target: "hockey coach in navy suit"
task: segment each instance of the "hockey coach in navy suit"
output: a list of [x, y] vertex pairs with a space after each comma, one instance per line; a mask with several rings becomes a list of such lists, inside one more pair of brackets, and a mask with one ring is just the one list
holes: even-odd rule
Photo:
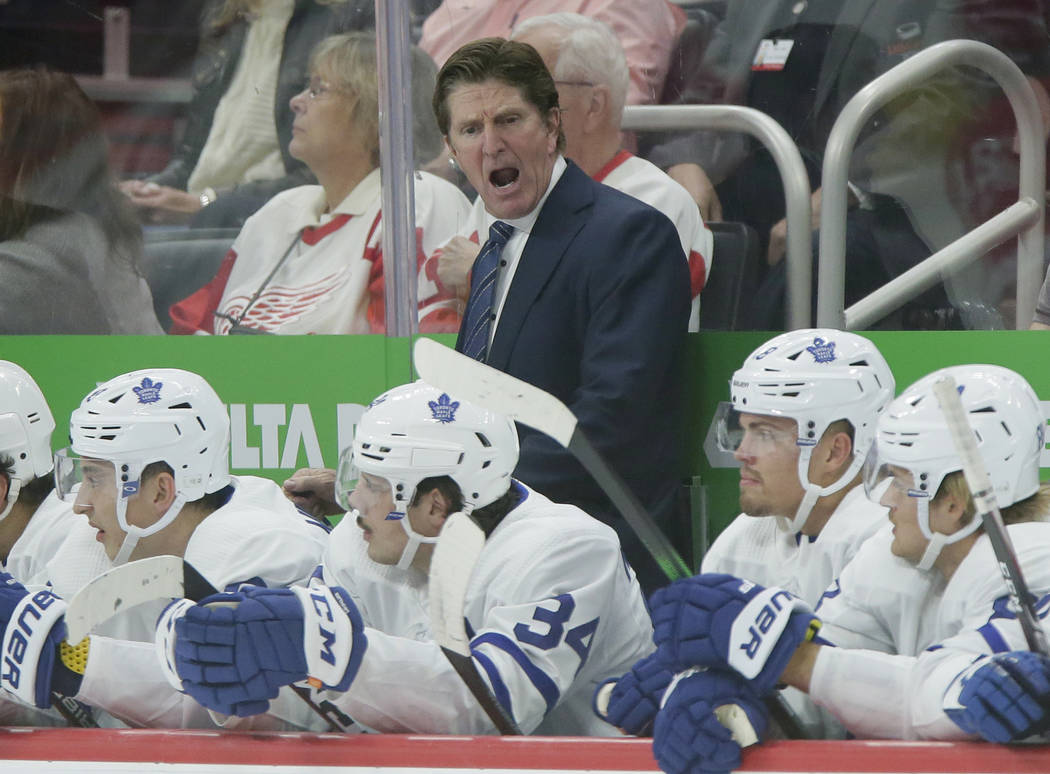
[[[574, 412], [583, 431], [621, 475], [671, 538], [678, 537], [684, 515], [678, 508], [683, 471], [681, 428], [685, 345], [690, 299], [687, 263], [674, 227], [665, 215], [633, 198], [596, 182], [560, 153], [564, 145], [556, 84], [531, 45], [487, 37], [465, 45], [450, 57], [439, 73], [432, 107], [451, 154], [478, 193], [470, 227], [484, 244], [472, 268], [470, 294], [456, 349], [556, 395]], [[667, 582], [632, 531], [584, 469], [553, 440], [520, 424], [521, 456], [514, 476], [555, 500], [575, 504], [618, 529], [627, 556], [647, 592]]]

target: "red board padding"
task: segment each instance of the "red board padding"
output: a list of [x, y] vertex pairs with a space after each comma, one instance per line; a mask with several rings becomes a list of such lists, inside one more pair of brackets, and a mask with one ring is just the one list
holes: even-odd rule
[[[336, 766], [588, 770], [656, 770], [648, 740], [553, 737], [479, 737], [255, 733], [251, 732], [0, 728], [0, 759], [21, 760], [245, 764]], [[977, 743], [779, 741], [745, 751], [743, 771], [816, 772], [958, 772], [962, 774], [977, 772], [1050, 773], [1050, 745], [1023, 745], [1005, 746]]]

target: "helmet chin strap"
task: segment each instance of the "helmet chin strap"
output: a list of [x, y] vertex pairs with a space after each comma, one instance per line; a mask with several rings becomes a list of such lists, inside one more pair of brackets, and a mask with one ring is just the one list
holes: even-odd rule
[[9, 514], [18, 498], [21, 487], [21, 480], [12, 476], [9, 480], [7, 496], [6, 497], [6, 504], [2, 512], [0, 512], [0, 521], [3, 521]]
[[809, 479], [809, 464], [814, 446], [805, 446], [801, 448], [798, 464], [798, 476], [805, 493], [794, 515], [789, 522], [789, 530], [796, 533], [802, 529], [809, 517], [813, 508], [820, 497], [833, 494], [841, 490], [852, 481], [863, 466], [864, 458], [859, 455], [854, 454], [850, 465], [844, 473], [833, 483], [825, 487], [812, 483]]
[[429, 537], [423, 536], [413, 530], [406, 515], [402, 514], [399, 518], [402, 527], [408, 537], [408, 541], [406, 544], [396, 565], [399, 569], [406, 570], [410, 568], [413, 561], [419, 548], [423, 544], [436, 544], [438, 541], [438, 537]]
[[[403, 570], [409, 569], [421, 544], [436, 544], [440, 536], [429, 537], [421, 535], [412, 528], [406, 513], [394, 511], [389, 514], [387, 518], [394, 514], [400, 522], [402, 527], [408, 537], [408, 541], [396, 566]], [[463, 507], [459, 510], [468, 516], [474, 510], [472, 505], [464, 503]]]
[[178, 492], [169, 507], [157, 522], [147, 527], [139, 527], [128, 524], [126, 518], [126, 501], [122, 499], [118, 502], [118, 522], [125, 533], [125, 537], [117, 554], [113, 561], [114, 566], [126, 563], [137, 544], [140, 538], [155, 534], [172, 523], [184, 507], [186, 500], [182, 494]]
[[932, 569], [935, 562], [944, 547], [959, 541], [976, 531], [981, 526], [981, 519], [975, 515], [971, 522], [953, 533], [949, 534], [931, 531], [929, 519], [929, 498], [920, 498], [917, 504], [917, 513], [918, 523], [922, 532], [929, 540], [928, 544], [917, 565], [918, 569], [925, 571]]

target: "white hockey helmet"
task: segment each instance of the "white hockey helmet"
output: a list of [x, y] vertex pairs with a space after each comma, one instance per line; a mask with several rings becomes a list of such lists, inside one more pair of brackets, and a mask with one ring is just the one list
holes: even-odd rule
[[53, 468], [53, 457], [51, 449], [51, 437], [55, 422], [44, 396], [31, 376], [20, 366], [10, 361], [0, 360], [0, 457], [9, 457], [13, 464], [5, 506], [0, 514], [1, 521], [9, 514], [18, 497], [21, 487], [36, 478], [49, 474]]
[[419, 482], [426, 478], [447, 475], [459, 486], [463, 497], [462, 510], [467, 513], [492, 503], [509, 489], [512, 472], [518, 461], [519, 445], [515, 425], [509, 418], [457, 399], [421, 381], [394, 387], [375, 399], [360, 419], [351, 446], [343, 450], [337, 475], [336, 496], [343, 507], [352, 512], [348, 499], [360, 471], [385, 479], [391, 487], [395, 507], [387, 518], [399, 520], [410, 539], [397, 565], [403, 569], [410, 565], [420, 544], [437, 542], [415, 532], [405, 516]]
[[1003, 509], [1030, 496], [1039, 489], [1039, 459], [1044, 446], [1046, 420], [1037, 395], [1025, 379], [1012, 370], [997, 365], [962, 365], [941, 369], [922, 378], [906, 389], [885, 411], [878, 424], [876, 449], [868, 463], [865, 478], [866, 489], [871, 493], [882, 479], [892, 475], [891, 466], [905, 469], [913, 475], [913, 485], [907, 493], [916, 498], [919, 528], [930, 542], [919, 564], [920, 569], [929, 569], [944, 546], [958, 541], [980, 528], [981, 520], [976, 518], [953, 534], [932, 533], [929, 521], [929, 501], [935, 498], [946, 475], [962, 470], [962, 464], [933, 388], [934, 383], [947, 374], [954, 378], [968, 420], [976, 438], [978, 451], [990, 477], [997, 505]]
[[[60, 494], [65, 499], [75, 499], [74, 487], [79, 480], [79, 458], [92, 458], [112, 462], [116, 477], [118, 522], [127, 535], [115, 562], [126, 561], [139, 538], [158, 532], [174, 520], [184, 505], [230, 484], [228, 463], [230, 436], [229, 418], [224, 405], [210, 385], [199, 375], [179, 369], [157, 368], [135, 371], [109, 380], [87, 395], [72, 414], [70, 422], [71, 452], [63, 450], [56, 454], [56, 480]], [[175, 485], [175, 499], [168, 511], [154, 524], [143, 528], [128, 524], [126, 517], [127, 499], [138, 494], [143, 469], [153, 462], [163, 462], [172, 468]]]
[[[797, 476], [806, 493], [794, 515], [785, 514], [793, 531], [801, 530], [818, 498], [837, 492], [854, 479], [862, 467], [875, 435], [877, 417], [893, 398], [895, 387], [892, 371], [872, 341], [854, 333], [832, 329], [801, 329], [782, 334], [768, 341], [749, 355], [730, 381], [731, 411], [721, 416], [718, 429], [719, 445], [724, 451], [735, 451], [742, 440], [738, 417], [741, 412], [795, 419], [798, 427], [797, 444], [800, 448]], [[849, 467], [837, 481], [825, 488], [809, 482], [808, 471], [812, 450], [831, 423], [847, 419], [853, 425], [853, 459]]]

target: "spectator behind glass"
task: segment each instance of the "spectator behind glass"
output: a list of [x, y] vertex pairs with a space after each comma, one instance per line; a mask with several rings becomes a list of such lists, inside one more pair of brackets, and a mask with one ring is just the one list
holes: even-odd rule
[[154, 334], [162, 332], [153, 310], [151, 293], [137, 266], [142, 250], [141, 229], [111, 177], [99, 113], [71, 76], [42, 69], [0, 71], [0, 245], [0, 264], [6, 292], [0, 310], [0, 334]]
[[[385, 293], [383, 271], [376, 42], [370, 33], [351, 33], [327, 38], [319, 44], [312, 57], [310, 83], [290, 101], [295, 118], [289, 153], [306, 164], [320, 182], [282, 192], [249, 218], [211, 283], [172, 307], [172, 333], [381, 333], [385, 331]], [[414, 180], [418, 269], [427, 256], [465, 224], [471, 204], [451, 183], [421, 171]], [[441, 139], [427, 106], [434, 84], [435, 66], [419, 49], [412, 49], [412, 82], [417, 160], [431, 158], [439, 152]], [[439, 292], [435, 283], [421, 275], [418, 289], [420, 329], [427, 332], [455, 332], [460, 320], [454, 299]]]
[[246, 218], [279, 191], [314, 181], [307, 168], [288, 153], [292, 117], [285, 107], [305, 81], [310, 50], [326, 35], [338, 31], [371, 29], [374, 25], [373, 0], [208, 0], [203, 13], [200, 48], [194, 64], [193, 97], [188, 107], [186, 128], [167, 168], [145, 180], [126, 180], [120, 185], [147, 222], [161, 223], [193, 222], [195, 226], [240, 227]]
[[420, 45], [440, 66], [462, 45], [473, 40], [493, 36], [509, 38], [519, 23], [533, 17], [559, 12], [576, 12], [604, 22], [613, 29], [623, 46], [629, 68], [630, 80], [627, 97], [627, 104], [651, 104], [658, 101], [667, 74], [671, 50], [685, 24], [684, 12], [665, 0], [602, 0], [595, 2], [588, 0], [445, 0], [424, 22]]
[[[814, 229], [819, 228], [821, 208], [820, 174], [827, 137], [843, 106], [866, 84], [927, 46], [950, 39], [975, 39], [999, 48], [1021, 68], [1041, 96], [1045, 116], [1050, 110], [1039, 80], [1050, 74], [1043, 4], [1032, 0], [957, 0], [926, 4], [900, 0], [797, 3], [793, 0], [733, 0], [697, 71], [693, 73], [679, 102], [744, 104], [770, 114], [798, 144], [811, 179]], [[886, 105], [863, 127], [849, 169], [850, 194], [846, 238], [846, 302], [847, 306], [980, 224], [990, 201], [1003, 201], [1003, 190], [1017, 191], [1017, 157], [1011, 151], [1016, 127], [1001, 90], [991, 79], [971, 68], [947, 68]], [[771, 156], [755, 142], [740, 135], [705, 131], [679, 136], [642, 153], [685, 185], [704, 206], [723, 209], [724, 219], [747, 221], [761, 233], [771, 273], [755, 298], [753, 323], [759, 330], [783, 326], [785, 225], [783, 188]], [[882, 327], [991, 327], [1003, 283], [996, 278], [1011, 262], [983, 260], [922, 295], [900, 314], [883, 320]], [[707, 173], [694, 182], [682, 170], [698, 170], [693, 161]], [[969, 161], [980, 159], [980, 171], [965, 169]], [[988, 153], [982, 145], [1005, 149]]]

